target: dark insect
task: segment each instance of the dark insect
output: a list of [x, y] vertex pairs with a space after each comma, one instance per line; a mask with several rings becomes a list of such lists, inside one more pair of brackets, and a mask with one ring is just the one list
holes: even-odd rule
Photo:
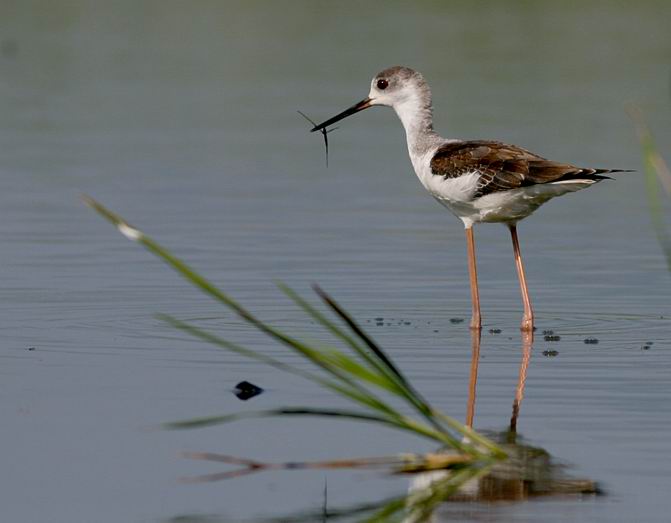
[[[326, 166], [328, 169], [328, 158], [329, 148], [327, 134], [339, 128], [337, 127], [327, 130], [326, 128], [320, 129], [321, 134], [322, 133], [324, 140], [326, 156]], [[297, 112], [304, 118], [314, 126], [317, 126], [317, 124], [305, 114], [299, 110]]]

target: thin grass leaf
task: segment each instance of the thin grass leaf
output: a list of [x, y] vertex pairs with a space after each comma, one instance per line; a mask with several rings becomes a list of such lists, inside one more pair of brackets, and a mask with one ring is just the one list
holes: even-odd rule
[[251, 350], [236, 344], [197, 327], [166, 314], [156, 314], [158, 319], [167, 323], [174, 327], [202, 340], [243, 356], [263, 363], [288, 373], [290, 373], [323, 385], [324, 380], [318, 376], [302, 369], [290, 365], [275, 359], [260, 352]]
[[318, 295], [352, 330], [371, 350], [377, 357], [390, 371], [394, 373], [401, 382], [408, 384], [406, 379], [382, 350], [358, 325], [323, 289], [317, 285], [313, 285], [313, 288]]
[[628, 112], [634, 123], [642, 150], [648, 204], [655, 233], [659, 243], [665, 255], [668, 267], [671, 272], [671, 236], [664, 215], [664, 206], [659, 193], [659, 182], [665, 190], [667, 195], [671, 195], [671, 170], [660, 153], [651, 132], [645, 123], [639, 108], [635, 106], [628, 106]]
[[[358, 521], [362, 523], [392, 523], [395, 521], [405, 521], [405, 512], [407, 504], [407, 496], [401, 496], [403, 497], [398, 497], [382, 505], [382, 509], [378, 505], [376, 512], [372, 515]], [[400, 515], [404, 518], [399, 519]]]
[[338, 417], [364, 421], [371, 421], [388, 424], [390, 421], [384, 417], [353, 411], [329, 409], [320, 409], [304, 407], [291, 407], [289, 408], [281, 408], [257, 411], [245, 412], [216, 416], [209, 416], [180, 421], [165, 423], [163, 427], [169, 429], [189, 429], [229, 423], [245, 419], [255, 419], [268, 417], [287, 416], [301, 416]]
[[395, 473], [418, 473], [459, 467], [468, 462], [468, 458], [457, 454], [400, 454], [389, 456], [382, 456], [315, 461], [263, 462], [256, 460], [218, 453], [202, 452], [187, 452], [182, 454], [187, 459], [199, 460], [258, 469], [289, 469], [293, 470], [306, 469], [356, 469], [360, 468], [369, 469], [383, 468], [391, 470]]
[[253, 468], [274, 469], [340, 469], [345, 468], [349, 469], [364, 468], [368, 469], [384, 467], [391, 468], [402, 466], [408, 463], [421, 462], [421, 456], [405, 454], [394, 456], [354, 458], [347, 459], [314, 461], [294, 461], [281, 463], [265, 462], [216, 453], [202, 452], [187, 452], [182, 456], [190, 459], [214, 462]]
[[393, 392], [398, 395], [403, 395], [403, 388], [401, 383], [398, 383], [398, 376], [390, 370], [388, 366], [380, 362], [378, 358], [374, 357], [352, 337], [342, 330], [334, 323], [330, 321], [315, 308], [291, 289], [282, 283], [277, 283], [278, 287], [291, 299], [317, 322], [346, 344], [372, 368], [397, 384]]
[[420, 425], [410, 419], [392, 419], [382, 416], [360, 412], [337, 409], [323, 409], [303, 407], [289, 407], [259, 411], [245, 412], [223, 415], [202, 417], [162, 424], [165, 429], [192, 429], [224, 424], [246, 419], [253, 419], [282, 416], [342, 418], [358, 421], [364, 421], [387, 425], [419, 435], [423, 436], [434, 441], [440, 441], [445, 442], [442, 434]]
[[390, 380], [387, 376], [378, 374], [365, 367], [352, 358], [339, 351], [329, 350], [326, 354], [332, 364], [340, 368], [344, 371], [353, 376], [394, 394], [398, 394], [402, 392], [394, 381]]

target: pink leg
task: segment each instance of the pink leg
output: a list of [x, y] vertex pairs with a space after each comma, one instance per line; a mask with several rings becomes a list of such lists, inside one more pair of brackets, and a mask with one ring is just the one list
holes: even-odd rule
[[526, 331], [532, 331], [534, 328], [534, 315], [530, 300], [520, 249], [515, 225], [510, 225], [509, 227], [511, 234], [514, 252], [515, 262], [518, 274], [524, 308], [524, 314], [521, 326], [521, 330]]
[[475, 245], [472, 227], [465, 228], [468, 250], [468, 264], [472, 303], [472, 316], [470, 324], [470, 329], [481, 329], [481, 322], [480, 305], [477, 278], [477, 272], [475, 256]]

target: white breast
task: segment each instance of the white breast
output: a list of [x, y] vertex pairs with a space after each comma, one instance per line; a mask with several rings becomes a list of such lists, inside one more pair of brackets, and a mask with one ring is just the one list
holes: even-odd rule
[[415, 171], [422, 184], [435, 198], [452, 202], [466, 202], [471, 201], [477, 190], [478, 173], [474, 172], [465, 174], [461, 176], [453, 178], [445, 178], [432, 173], [430, 163], [435, 151], [431, 151], [423, 156], [411, 156], [411, 160]]
[[445, 178], [432, 173], [430, 163], [436, 151], [432, 150], [421, 156], [410, 156], [416, 174], [422, 184], [429, 193], [456, 216], [462, 220], [469, 219], [468, 227], [474, 222], [467, 217], [473, 216], [475, 210], [471, 201], [477, 190], [478, 176], [476, 172], [470, 173], [454, 178]]

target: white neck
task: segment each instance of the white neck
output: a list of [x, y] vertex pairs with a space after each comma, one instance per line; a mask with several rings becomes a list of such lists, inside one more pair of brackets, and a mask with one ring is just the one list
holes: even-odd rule
[[431, 148], [435, 146], [442, 140], [433, 129], [432, 116], [432, 108], [430, 95], [421, 96], [417, 93], [409, 96], [399, 103], [394, 104], [394, 109], [401, 121], [406, 132], [407, 143], [410, 156], [420, 156], [426, 153]]

